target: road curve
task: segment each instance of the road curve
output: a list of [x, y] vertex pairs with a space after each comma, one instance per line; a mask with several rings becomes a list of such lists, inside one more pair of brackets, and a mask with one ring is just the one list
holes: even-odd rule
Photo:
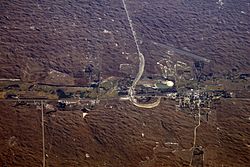
[[135, 106], [143, 108], [153, 108], [159, 105], [161, 100], [161, 97], [158, 97], [157, 101], [153, 103], [147, 104], [138, 103], [134, 95], [135, 88], [138, 82], [141, 78], [142, 75], [144, 71], [145, 65], [145, 59], [143, 54], [141, 53], [137, 38], [136, 33], [134, 30], [131, 18], [130, 17], [125, 0], [122, 0], [124, 8], [126, 12], [126, 13], [130, 28], [132, 32], [133, 36], [136, 46], [139, 57], [139, 70], [134, 80], [133, 81], [132, 85], [129, 89], [128, 93], [130, 98], [129, 98], [130, 100]]

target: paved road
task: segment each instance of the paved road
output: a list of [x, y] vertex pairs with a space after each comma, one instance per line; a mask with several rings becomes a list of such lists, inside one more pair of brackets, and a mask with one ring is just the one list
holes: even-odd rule
[[128, 93], [130, 97], [130, 100], [135, 106], [143, 108], [153, 108], [159, 105], [161, 100], [161, 97], [158, 97], [157, 101], [153, 103], [149, 104], [142, 104], [138, 103], [134, 95], [134, 91], [136, 86], [138, 82], [141, 78], [142, 75], [144, 71], [145, 65], [145, 59], [143, 54], [141, 53], [140, 48], [138, 44], [138, 41], [135, 30], [134, 30], [132, 21], [129, 14], [125, 0], [122, 0], [124, 8], [126, 12], [127, 18], [129, 22], [129, 25], [131, 29], [136, 46], [138, 54], [139, 54], [139, 70], [133, 82], [131, 87], [129, 89]]
[[210, 62], [210, 60], [200, 56], [194, 54], [188, 51], [175, 48], [171, 46], [162, 44], [160, 43], [155, 42], [151, 41], [154, 45], [164, 48], [172, 52], [177, 53], [184, 56], [190, 57], [196, 60], [200, 60], [208, 63]]

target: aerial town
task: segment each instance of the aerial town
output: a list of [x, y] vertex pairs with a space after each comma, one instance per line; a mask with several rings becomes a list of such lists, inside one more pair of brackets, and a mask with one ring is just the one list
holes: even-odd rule
[[[196, 61], [189, 65], [183, 62], [177, 61], [175, 65], [172, 61], [170, 57], [158, 63], [162, 71], [162, 74], [143, 77], [136, 86], [135, 95], [138, 100], [144, 103], [151, 101], [156, 97], [161, 97], [171, 99], [176, 101], [176, 110], [180, 111], [191, 112], [197, 110], [198, 107], [208, 109], [212, 107], [214, 103], [218, 102], [222, 98], [249, 98], [249, 93], [241, 93], [249, 91], [249, 80], [250, 74], [246, 73], [238, 73], [237, 69], [233, 69], [226, 74], [219, 76], [213, 76], [213, 73], [208, 73], [203, 71], [205, 65], [210, 65], [200, 60]], [[75, 107], [80, 108], [83, 106], [71, 104], [80, 104], [81, 101], [96, 101], [104, 99], [114, 98], [124, 100], [128, 95], [128, 91], [134, 79], [131, 75], [125, 78], [111, 77], [101, 81], [99, 69], [95, 69], [94, 64], [90, 64], [85, 67], [84, 71], [88, 79], [84, 86], [78, 85], [61, 85], [41, 83], [27, 83], [23, 82], [19, 79], [2, 79], [0, 82], [0, 99], [15, 100], [19, 103], [22, 103], [27, 100], [34, 101], [38, 100], [51, 101], [57, 101], [57, 105], [53, 106], [54, 110], [62, 110], [67, 107]], [[85, 106], [81, 109], [84, 110]]]
[[1, 0], [0, 5], [0, 153], [0, 166], [7, 167], [50, 167], [192, 167], [248, 167], [250, 163], [250, 56], [250, 24], [249, 15], [250, 3], [246, 0], [217, 0], [213, 1], [197, 0], [154, 0], [94, 0], [42, 0]]
[[[233, 69], [227, 73], [221, 76], [213, 76], [213, 73], [205, 72], [205, 65], [210, 65], [202, 60], [195, 60], [189, 64], [180, 61], [172, 62], [170, 55], [161, 62], [157, 62], [160, 68], [162, 73], [158, 75], [145, 76], [140, 80], [136, 86], [134, 95], [136, 102], [146, 105], [152, 103], [157, 99], [168, 99], [175, 102], [176, 106], [176, 112], [183, 112], [192, 117], [198, 124], [194, 129], [194, 138], [192, 150], [193, 155], [189, 165], [203, 165], [204, 157], [204, 151], [202, 146], [196, 144], [196, 137], [197, 129], [200, 125], [202, 120], [208, 122], [211, 110], [216, 108], [220, 102], [220, 98], [249, 98], [250, 74], [246, 73], [238, 73], [237, 69]], [[84, 69], [85, 75], [88, 79], [84, 86], [78, 85], [62, 85], [38, 83], [25, 83], [18, 79], [4, 80], [0, 80], [0, 100], [14, 101], [16, 106], [23, 105], [36, 106], [39, 110], [41, 106], [40, 102], [43, 102], [47, 114], [53, 113], [59, 111], [81, 111], [83, 118], [100, 103], [101, 100], [108, 100], [117, 99], [122, 101], [130, 99], [129, 94], [129, 90], [135, 78], [131, 76], [124, 78], [111, 77], [102, 81], [100, 72], [93, 64], [89, 64]], [[148, 108], [140, 104], [138, 107]], [[158, 106], [160, 102], [153, 106]]]

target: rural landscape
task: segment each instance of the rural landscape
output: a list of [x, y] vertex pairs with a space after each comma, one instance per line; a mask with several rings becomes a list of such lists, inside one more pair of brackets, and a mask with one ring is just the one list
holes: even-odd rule
[[250, 162], [250, 2], [246, 0], [213, 0], [209, 1], [199, 0], [103, 0], [43, 0], [1, 0], [0, 5], [0, 154], [0, 166], [5, 167], [186, 167], [248, 167]]

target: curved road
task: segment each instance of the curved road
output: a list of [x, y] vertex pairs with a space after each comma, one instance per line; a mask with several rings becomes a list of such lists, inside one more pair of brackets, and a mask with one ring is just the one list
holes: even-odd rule
[[145, 65], [145, 60], [144, 56], [141, 52], [139, 47], [137, 38], [136, 33], [134, 30], [131, 18], [130, 19], [129, 13], [127, 9], [127, 4], [126, 6], [125, 0], [122, 0], [124, 8], [126, 12], [127, 18], [129, 22], [129, 25], [131, 29], [136, 46], [139, 56], [139, 70], [136, 76], [136, 77], [133, 82], [131, 87], [129, 89], [128, 93], [130, 97], [130, 100], [135, 106], [143, 108], [153, 108], [159, 105], [161, 100], [161, 97], [158, 97], [157, 101], [153, 103], [148, 104], [144, 104], [138, 103], [135, 97], [134, 96], [134, 91], [136, 86], [138, 82], [141, 78], [142, 75], [144, 71]]

